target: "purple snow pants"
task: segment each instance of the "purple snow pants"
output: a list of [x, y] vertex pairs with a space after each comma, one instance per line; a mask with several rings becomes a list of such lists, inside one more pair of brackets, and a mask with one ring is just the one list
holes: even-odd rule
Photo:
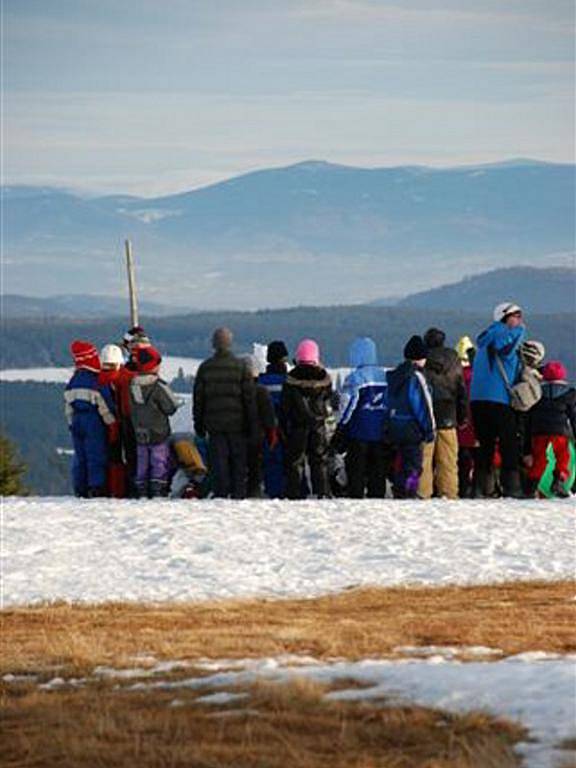
[[137, 444], [137, 466], [136, 485], [139, 496], [166, 496], [168, 492], [171, 470], [171, 461], [169, 443], [167, 441], [157, 444]]

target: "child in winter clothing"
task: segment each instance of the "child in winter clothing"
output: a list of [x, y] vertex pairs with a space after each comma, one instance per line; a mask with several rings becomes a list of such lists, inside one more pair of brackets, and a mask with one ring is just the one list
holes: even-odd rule
[[97, 350], [91, 343], [77, 339], [70, 346], [76, 369], [65, 390], [65, 410], [74, 446], [74, 457], [72, 473], [75, 496], [83, 497], [94, 497], [106, 495], [107, 481], [108, 446], [108, 432], [117, 431], [118, 427], [114, 411], [114, 400], [110, 387], [99, 381], [101, 366]]
[[[468, 400], [465, 421], [458, 426], [458, 481], [459, 497], [464, 498], [473, 498], [475, 494], [475, 470], [477, 458], [478, 442], [474, 430], [470, 405]], [[476, 350], [472, 340], [467, 336], [463, 336], [458, 342], [455, 349], [462, 366], [464, 384], [469, 398], [472, 375], [472, 367]]]
[[276, 340], [269, 343], [267, 347], [267, 364], [266, 371], [259, 376], [258, 381], [261, 385], [265, 386], [271, 396], [276, 418], [276, 430], [274, 435], [264, 443], [263, 461], [264, 483], [266, 495], [270, 498], [281, 498], [285, 497], [286, 483], [285, 460], [284, 429], [281, 421], [282, 417], [281, 404], [282, 390], [288, 371], [288, 351], [284, 342], [280, 340]]
[[354, 370], [345, 378], [341, 398], [341, 413], [336, 433], [333, 439], [335, 449], [340, 443], [346, 452], [345, 464], [348, 481], [348, 492], [351, 498], [364, 498], [366, 491], [369, 498], [381, 498], [385, 496], [387, 471], [390, 460], [390, 446], [383, 442], [384, 423], [387, 413], [387, 393], [386, 376], [384, 370], [378, 366], [376, 345], [370, 337], [356, 338], [349, 348], [349, 361]]
[[422, 443], [432, 443], [435, 437], [435, 424], [431, 394], [422, 370], [426, 362], [427, 348], [421, 336], [412, 336], [404, 348], [405, 361], [392, 371], [387, 373], [389, 415], [387, 425], [388, 439], [398, 448], [398, 468], [395, 475], [393, 493], [396, 498], [416, 498], [422, 466]]
[[420, 479], [418, 494], [423, 499], [430, 499], [434, 492], [439, 496], [454, 500], [458, 498], [458, 440], [457, 427], [466, 421], [468, 402], [468, 396], [464, 382], [462, 366], [456, 352], [444, 346], [445, 334], [441, 329], [430, 328], [423, 337], [428, 350], [424, 373], [431, 392], [436, 426], [436, 436], [433, 442], [425, 445], [423, 449], [423, 469]]
[[296, 352], [296, 364], [287, 377], [282, 390], [282, 406], [287, 432], [286, 458], [287, 470], [287, 498], [298, 499], [302, 497], [302, 486], [306, 460], [310, 467], [312, 491], [319, 498], [328, 497], [330, 493], [328, 474], [328, 445], [327, 422], [331, 414], [332, 384], [329, 374], [320, 364], [318, 344], [314, 340], [304, 339], [298, 346]]
[[548, 444], [552, 444], [556, 461], [553, 483], [551, 489], [554, 494], [561, 497], [567, 497], [571, 494], [563, 487], [569, 476], [569, 465], [570, 457], [569, 446], [570, 438], [576, 436], [576, 390], [568, 385], [565, 366], [560, 361], [550, 361], [541, 370], [543, 379], [541, 400], [529, 411], [529, 427], [531, 438], [531, 459], [528, 478], [531, 482], [531, 491], [535, 491], [547, 464], [546, 452]]
[[272, 397], [266, 386], [259, 382], [258, 360], [252, 355], [246, 357], [246, 363], [254, 380], [256, 404], [256, 425], [248, 443], [248, 467], [247, 496], [252, 499], [261, 497], [263, 455], [264, 445], [275, 446], [278, 440], [278, 434], [276, 417]]
[[122, 441], [123, 419], [120, 389], [119, 385], [124, 362], [122, 351], [118, 345], [108, 344], [103, 347], [100, 353], [101, 369], [99, 380], [102, 385], [109, 386], [114, 400], [115, 412], [119, 427], [109, 432], [109, 458], [107, 476], [108, 495], [114, 498], [124, 498], [126, 494], [126, 469], [123, 459]]
[[158, 351], [152, 346], [136, 348], [134, 356], [139, 373], [130, 382], [131, 416], [137, 444], [137, 461], [136, 490], [139, 497], [148, 497], [167, 496], [171, 471], [169, 438], [170, 430], [169, 416], [175, 413], [180, 404], [170, 388], [159, 376], [161, 357]]

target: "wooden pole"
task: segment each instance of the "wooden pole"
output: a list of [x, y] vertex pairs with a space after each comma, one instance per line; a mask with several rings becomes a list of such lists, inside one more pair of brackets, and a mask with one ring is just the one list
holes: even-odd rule
[[135, 274], [132, 247], [130, 240], [126, 240], [125, 244], [126, 260], [128, 279], [130, 310], [131, 327], [139, 325], [138, 310], [135, 279]]

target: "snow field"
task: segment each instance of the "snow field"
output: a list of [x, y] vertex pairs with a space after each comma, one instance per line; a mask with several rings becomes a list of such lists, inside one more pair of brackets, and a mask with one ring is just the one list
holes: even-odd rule
[[293, 502], [260, 500], [232, 501], [154, 501], [85, 500], [66, 498], [8, 498], [3, 500], [2, 531], [3, 606], [55, 600], [86, 602], [196, 600], [261, 596], [313, 596], [361, 585], [405, 585], [482, 584], [524, 579], [569, 579], [575, 576], [576, 552], [574, 501], [443, 501], [346, 500]]

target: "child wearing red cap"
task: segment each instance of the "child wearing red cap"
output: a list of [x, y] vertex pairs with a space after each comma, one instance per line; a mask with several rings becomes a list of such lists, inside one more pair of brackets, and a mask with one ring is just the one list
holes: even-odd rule
[[169, 386], [158, 376], [162, 357], [152, 345], [133, 349], [133, 357], [138, 373], [130, 382], [131, 419], [137, 443], [137, 456], [136, 491], [139, 498], [168, 496], [171, 470], [171, 462], [169, 440], [171, 431], [169, 417], [177, 411], [179, 403]]
[[529, 411], [529, 424], [532, 454], [528, 461], [531, 465], [529, 469], [530, 490], [535, 492], [541, 477], [546, 468], [547, 462], [546, 452], [548, 445], [552, 444], [556, 461], [553, 483], [550, 490], [557, 496], [565, 498], [571, 494], [563, 487], [569, 476], [569, 465], [570, 459], [569, 446], [570, 436], [576, 436], [576, 390], [567, 383], [567, 371], [560, 361], [550, 361], [541, 370], [543, 378], [541, 400]]
[[70, 346], [76, 369], [65, 390], [65, 411], [74, 445], [74, 456], [72, 474], [75, 495], [81, 497], [94, 497], [107, 495], [108, 432], [117, 428], [113, 396], [109, 386], [102, 384], [99, 379], [101, 367], [98, 352], [95, 346], [86, 341], [76, 340]]

